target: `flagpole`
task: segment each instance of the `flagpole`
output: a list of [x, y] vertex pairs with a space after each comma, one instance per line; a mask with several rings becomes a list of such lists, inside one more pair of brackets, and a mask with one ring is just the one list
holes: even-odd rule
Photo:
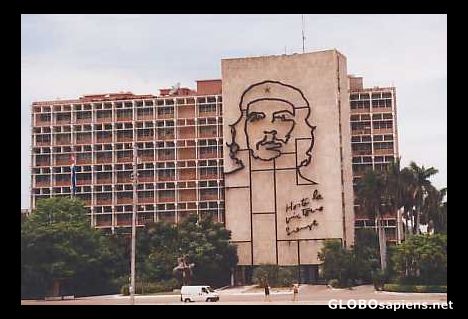
[[133, 172], [132, 176], [133, 186], [133, 206], [132, 221], [131, 244], [131, 281], [130, 285], [131, 285], [130, 293], [131, 305], [135, 304], [135, 261], [136, 239], [136, 215], [137, 203], [136, 205], [137, 199], [137, 179], [138, 175], [137, 168], [138, 163], [137, 162], [137, 149], [135, 141], [133, 144]]

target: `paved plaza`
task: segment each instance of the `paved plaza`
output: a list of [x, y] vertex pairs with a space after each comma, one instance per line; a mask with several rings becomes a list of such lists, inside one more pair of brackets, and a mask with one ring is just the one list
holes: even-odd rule
[[[180, 295], [176, 294], [137, 295], [135, 298], [135, 305], [223, 305], [221, 304], [250, 305], [258, 304], [265, 305], [273, 304], [292, 305], [328, 305], [330, 300], [341, 300], [342, 304], [346, 304], [347, 300], [373, 300], [383, 303], [389, 302], [398, 303], [409, 303], [426, 302], [427, 304], [447, 302], [447, 293], [399, 293], [375, 291], [372, 285], [365, 285], [354, 287], [351, 289], [336, 289], [330, 288], [324, 285], [300, 285], [297, 301], [293, 301], [293, 292], [289, 289], [279, 289], [273, 288], [270, 297], [270, 301], [266, 300], [262, 289], [251, 286], [233, 287], [219, 290], [220, 302], [202, 302], [184, 303], [180, 301]], [[22, 300], [21, 305], [130, 305], [130, 299], [128, 296], [116, 295], [107, 295], [105, 296], [82, 297], [71, 300], [45, 301], [46, 300]]]

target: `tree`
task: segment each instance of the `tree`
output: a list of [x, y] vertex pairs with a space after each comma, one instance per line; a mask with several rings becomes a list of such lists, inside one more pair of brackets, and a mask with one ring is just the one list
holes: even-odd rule
[[420, 234], [420, 223], [422, 212], [423, 214], [422, 208], [424, 204], [424, 201], [432, 185], [429, 178], [439, 172], [438, 170], [432, 167], [426, 169], [424, 166], [419, 167], [415, 162], [411, 162], [409, 167], [412, 173], [414, 178], [414, 182], [411, 188], [412, 193], [412, 197], [414, 201], [416, 209], [416, 217], [415, 230], [416, 234]]
[[223, 224], [213, 222], [212, 216], [207, 215], [199, 218], [194, 214], [190, 216], [179, 225], [179, 250], [185, 255], [187, 255], [190, 261], [195, 264], [193, 271], [194, 281], [201, 283], [206, 283], [217, 286], [229, 283], [231, 272], [238, 262], [236, 248], [229, 242], [231, 238], [231, 232], [225, 228]]
[[362, 207], [367, 213], [368, 215], [372, 216], [376, 219], [377, 225], [379, 242], [380, 264], [383, 271], [386, 269], [386, 244], [385, 231], [382, 224], [383, 223], [382, 212], [382, 204], [386, 194], [386, 181], [384, 175], [380, 172], [372, 170], [367, 170], [358, 183], [358, 195], [359, 201]]
[[142, 279], [152, 281], [168, 280], [174, 276], [173, 269], [179, 264], [178, 259], [184, 257], [187, 264], [194, 264], [193, 271], [193, 282], [220, 286], [230, 282], [230, 273], [237, 263], [238, 259], [235, 247], [229, 243], [231, 233], [220, 223], [213, 222], [210, 216], [198, 217], [193, 214], [177, 225], [172, 225], [164, 223], [157, 223], [146, 226], [138, 237], [139, 264], [137, 265]]
[[355, 243], [353, 249], [356, 264], [355, 268], [357, 272], [356, 277], [365, 281], [369, 283], [372, 279], [372, 275], [379, 267], [379, 242], [378, 237], [374, 230], [368, 229], [363, 228], [363, 229], [356, 230], [355, 237]]
[[343, 287], [347, 287], [351, 285], [353, 280], [357, 278], [357, 271], [355, 267], [356, 265], [354, 255], [352, 251], [344, 248], [339, 240], [334, 239], [332, 240], [326, 240], [321, 250], [318, 254], [319, 260], [323, 261], [322, 267], [323, 273], [323, 277], [327, 280], [332, 280], [334, 279], [338, 280], [338, 286]]
[[446, 202], [443, 201], [447, 193], [447, 188], [443, 188], [439, 190], [431, 185], [427, 190], [427, 195], [424, 201], [422, 209], [422, 222], [428, 224], [428, 232], [432, 231], [446, 233], [447, 226], [446, 211]]
[[446, 284], [447, 278], [447, 236], [442, 234], [422, 234], [412, 236], [403, 243], [395, 247], [395, 251], [392, 257], [395, 269], [401, 281], [405, 283], [418, 284]]
[[86, 209], [80, 200], [61, 197], [39, 200], [36, 209], [21, 226], [21, 255], [22, 297], [42, 297], [49, 294], [72, 293], [76, 295], [99, 293], [109, 289], [110, 281], [115, 274], [113, 266], [120, 262], [116, 247], [111, 245], [110, 240], [99, 231], [90, 227]]

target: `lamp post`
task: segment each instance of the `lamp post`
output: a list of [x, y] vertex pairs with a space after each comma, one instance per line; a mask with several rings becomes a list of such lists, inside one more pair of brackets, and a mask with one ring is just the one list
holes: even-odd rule
[[135, 269], [136, 239], [136, 220], [137, 212], [136, 214], [137, 204], [137, 185], [138, 179], [137, 164], [138, 166], [137, 159], [137, 149], [136, 144], [137, 143], [133, 142], [133, 171], [132, 175], [133, 189], [133, 204], [132, 221], [131, 244], [131, 280], [129, 292], [130, 293], [131, 305], [135, 304]]

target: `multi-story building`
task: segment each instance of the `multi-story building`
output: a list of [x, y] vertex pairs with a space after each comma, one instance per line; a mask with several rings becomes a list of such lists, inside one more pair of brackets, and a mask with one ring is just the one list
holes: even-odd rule
[[[349, 83], [350, 103], [351, 113], [350, 117], [351, 125], [351, 134], [353, 173], [353, 184], [355, 188], [355, 227], [357, 231], [363, 228], [376, 228], [376, 221], [363, 213], [359, 206], [359, 199], [356, 193], [356, 186], [362, 175], [366, 170], [370, 169], [383, 170], [390, 163], [399, 156], [398, 145], [397, 117], [396, 100], [396, 91], [395, 87], [382, 87], [364, 88], [362, 77], [349, 76]], [[391, 243], [399, 242], [402, 236], [401, 231], [398, 226], [398, 219], [395, 212], [384, 212], [384, 225], [386, 232], [387, 241]]]
[[[35, 207], [37, 200], [52, 196], [71, 196], [74, 191], [76, 197], [82, 199], [88, 207], [92, 225], [112, 232], [118, 228], [131, 226], [133, 197], [133, 147], [135, 143], [138, 155], [137, 202], [137, 226], [161, 220], [177, 222], [193, 212], [200, 214], [209, 213], [219, 222], [224, 222], [222, 110], [221, 84], [220, 80], [197, 81], [197, 92], [186, 88], [160, 90], [160, 96], [125, 93], [94, 95], [86, 95], [75, 100], [61, 100], [37, 102], [32, 103], [32, 175], [31, 208]], [[75, 163], [76, 184], [73, 188], [71, 169]]]
[[[54, 196], [75, 196], [82, 199], [89, 208], [92, 226], [111, 232], [131, 226], [133, 207], [133, 149], [136, 145], [138, 157], [137, 170], [137, 226], [162, 220], [176, 223], [192, 213], [212, 215], [215, 220], [225, 223], [224, 200], [224, 161], [228, 152], [223, 152], [223, 118], [222, 85], [221, 80], [197, 81], [197, 91], [186, 88], [160, 89], [160, 95], [137, 95], [130, 93], [116, 93], [84, 96], [77, 99], [34, 102], [32, 106], [32, 161], [31, 208], [35, 207], [38, 199]], [[357, 183], [363, 171], [369, 168], [381, 169], [398, 156], [398, 138], [396, 120], [396, 103], [395, 88], [364, 88], [360, 77], [349, 76], [349, 90], [351, 138], [346, 137], [345, 141], [351, 140], [353, 177], [353, 184]], [[321, 144], [324, 127], [333, 127], [326, 118], [332, 113], [326, 111], [313, 121], [319, 120], [313, 152], [325, 152], [325, 144]], [[355, 229], [375, 227], [375, 221], [360, 212], [358, 202], [355, 202]], [[391, 214], [385, 214], [387, 237], [390, 241], [398, 241], [397, 217]], [[323, 57], [332, 56], [345, 63], [345, 59], [338, 54], [324, 52]], [[311, 99], [312, 114], [317, 111], [316, 99]], [[72, 182], [72, 168], [75, 164], [76, 179], [75, 188]], [[346, 86], [341, 84], [332, 89], [340, 94], [340, 88]], [[307, 88], [307, 82], [298, 82], [301, 89]], [[340, 73], [346, 74], [346, 69], [340, 66]], [[348, 102], [343, 100], [343, 113]], [[279, 57], [267, 60], [274, 61], [284, 59]], [[346, 125], [339, 123], [340, 129], [345, 129]], [[340, 134], [340, 144], [344, 135]]]

